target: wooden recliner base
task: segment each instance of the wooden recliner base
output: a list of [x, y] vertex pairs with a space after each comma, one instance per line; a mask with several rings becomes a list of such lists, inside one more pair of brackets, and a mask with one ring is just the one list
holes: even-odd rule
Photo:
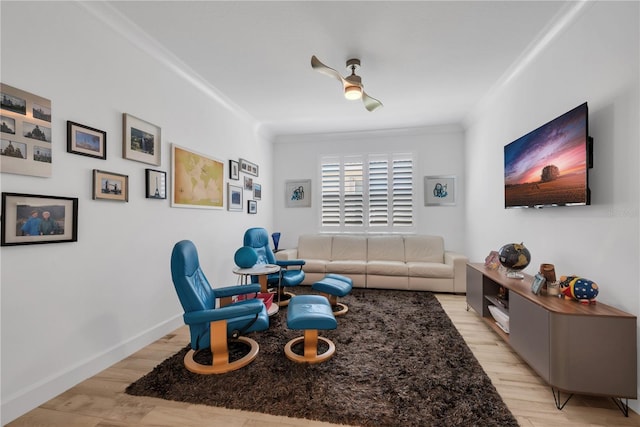
[[[285, 355], [292, 361], [300, 363], [321, 363], [331, 358], [334, 354], [336, 350], [335, 344], [330, 340], [326, 338], [318, 336], [318, 329], [310, 329], [304, 331], [304, 336], [295, 338], [289, 341], [285, 346]], [[292, 346], [301, 341], [304, 341], [304, 354], [302, 355], [297, 354], [292, 351]], [[318, 354], [318, 340], [324, 341], [329, 347], [324, 353]]]
[[338, 298], [337, 296], [324, 293], [321, 293], [321, 295], [325, 296], [328, 300], [332, 308], [334, 316], [339, 316], [343, 315], [348, 312], [348, 306], [342, 303], [338, 302]]
[[[227, 339], [227, 322], [225, 321], [211, 322], [210, 329], [212, 361], [212, 365], [204, 365], [195, 361], [194, 356], [200, 350], [191, 350], [184, 356], [184, 366], [191, 372], [198, 374], [220, 374], [230, 372], [241, 368], [249, 364], [257, 357], [259, 350], [259, 345], [255, 340], [245, 337], [239, 337], [236, 339]], [[228, 341], [242, 342], [250, 346], [249, 352], [243, 358], [230, 362], [229, 361]]]

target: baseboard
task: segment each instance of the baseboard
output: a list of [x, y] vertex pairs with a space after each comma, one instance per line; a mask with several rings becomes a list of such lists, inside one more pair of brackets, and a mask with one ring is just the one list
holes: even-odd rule
[[38, 382], [29, 386], [10, 396], [2, 396], [1, 413], [1, 425], [5, 425], [86, 379], [100, 372], [183, 325], [182, 314], [173, 317], [145, 331], [90, 358], [83, 360], [63, 371], [54, 373]]

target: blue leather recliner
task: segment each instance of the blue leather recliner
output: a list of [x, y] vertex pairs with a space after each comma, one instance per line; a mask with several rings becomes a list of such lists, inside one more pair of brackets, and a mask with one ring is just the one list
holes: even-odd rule
[[[276, 260], [275, 256], [269, 245], [269, 235], [266, 229], [258, 227], [248, 229], [244, 235], [244, 246], [252, 247], [257, 252], [258, 258], [256, 265], [265, 264], [274, 264], [280, 266], [280, 270], [278, 273], [270, 274], [267, 279], [267, 285], [278, 289], [277, 301], [280, 306], [284, 306], [288, 305], [289, 299], [295, 295], [282, 289], [299, 285], [305, 279], [305, 274], [301, 267], [305, 264], [305, 260]], [[252, 283], [258, 283], [258, 276], [252, 276]]]
[[[185, 313], [183, 317], [190, 330], [192, 348], [184, 358], [185, 367], [192, 372], [202, 374], [215, 374], [229, 372], [245, 366], [255, 359], [259, 351], [259, 346], [257, 342], [241, 334], [264, 330], [270, 326], [265, 304], [259, 299], [246, 299], [231, 304], [232, 297], [237, 295], [256, 294], [261, 290], [259, 285], [232, 286], [212, 289], [200, 266], [196, 246], [190, 240], [184, 240], [175, 244], [171, 257], [171, 271], [173, 283]], [[229, 362], [228, 340], [242, 341], [250, 348], [249, 353], [237, 360]], [[206, 365], [196, 362], [193, 356], [199, 351], [210, 347], [212, 354], [212, 365]], [[219, 307], [216, 308], [216, 299], [220, 299]]]

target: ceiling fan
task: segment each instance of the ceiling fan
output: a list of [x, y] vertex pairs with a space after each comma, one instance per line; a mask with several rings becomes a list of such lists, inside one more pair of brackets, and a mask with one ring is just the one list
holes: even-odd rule
[[343, 84], [345, 98], [351, 100], [362, 99], [366, 109], [371, 112], [383, 106], [382, 102], [366, 94], [364, 91], [361, 77], [355, 74], [356, 70], [360, 67], [360, 59], [350, 59], [346, 61], [347, 68], [351, 70], [351, 75], [346, 77], [342, 77], [339, 72], [327, 66], [319, 61], [317, 57], [314, 54], [311, 59], [311, 65], [313, 69], [321, 73], [337, 79]]

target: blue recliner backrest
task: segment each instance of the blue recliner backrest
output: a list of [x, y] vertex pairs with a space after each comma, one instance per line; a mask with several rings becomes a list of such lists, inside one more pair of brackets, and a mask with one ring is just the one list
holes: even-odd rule
[[267, 230], [263, 228], [257, 227], [255, 228], [251, 228], [246, 231], [244, 235], [244, 246], [249, 246], [255, 249], [255, 250], [258, 255], [258, 259], [257, 264], [276, 264], [276, 259], [269, 245], [269, 236]]
[[[171, 257], [171, 270], [172, 278], [177, 294], [185, 313], [215, 308], [216, 297], [214, 292], [200, 267], [197, 251], [195, 245], [190, 241], [184, 240], [175, 244]], [[199, 348], [197, 341], [208, 333], [209, 329], [209, 323], [202, 323], [204, 324], [192, 325], [190, 327], [193, 348]]]

